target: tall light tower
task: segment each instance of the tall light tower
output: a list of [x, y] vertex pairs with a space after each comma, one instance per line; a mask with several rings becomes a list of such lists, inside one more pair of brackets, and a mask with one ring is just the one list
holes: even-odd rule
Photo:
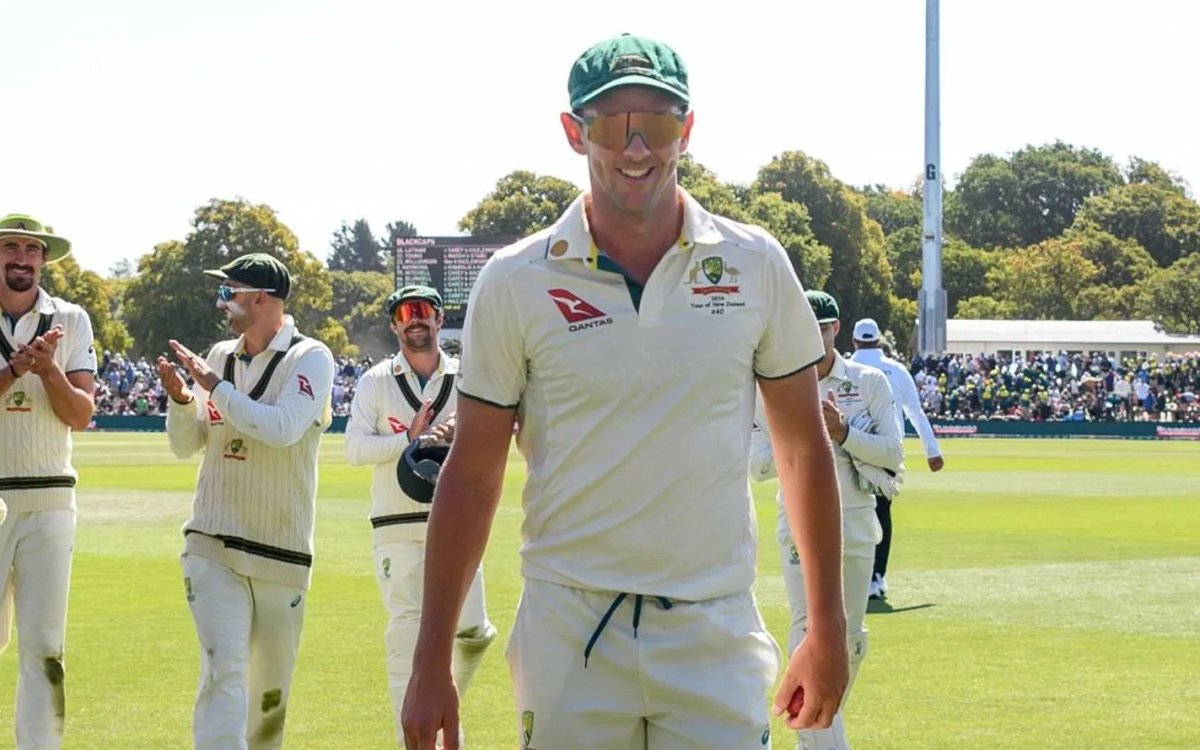
[[926, 0], [926, 69], [925, 92], [925, 162], [923, 199], [922, 284], [918, 300], [918, 350], [922, 355], [939, 354], [945, 350], [946, 342], [947, 297], [942, 285], [942, 187], [940, 149], [939, 11], [939, 0]]

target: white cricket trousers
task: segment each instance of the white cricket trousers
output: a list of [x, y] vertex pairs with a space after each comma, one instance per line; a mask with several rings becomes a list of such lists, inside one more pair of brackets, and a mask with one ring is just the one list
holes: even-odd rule
[[18, 675], [15, 711], [16, 750], [58, 750], [62, 744], [65, 714], [65, 635], [73, 545], [76, 527], [76, 512], [72, 509], [10, 513], [0, 528], [0, 653], [7, 644], [14, 615], [18, 637]]
[[[843, 509], [843, 590], [850, 664], [850, 679], [838, 712], [830, 728], [821, 730], [798, 730], [798, 749], [803, 750], [851, 750], [846, 734], [842, 713], [860, 666], [867, 653], [867, 632], [865, 618], [873, 569], [875, 548], [881, 535], [879, 524], [873, 507]], [[788, 654], [793, 653], [803, 640], [807, 623], [807, 599], [802, 567], [782, 509], [778, 518], [777, 538], [781, 555], [782, 573], [789, 602], [791, 621], [788, 637]]]
[[[401, 721], [403, 704], [412, 671], [412, 659], [418, 635], [424, 587], [425, 543], [420, 541], [402, 541], [376, 545], [374, 549], [376, 577], [388, 618], [384, 636], [389, 689], [392, 701], [398, 747], [405, 747]], [[464, 696], [489, 646], [496, 636], [496, 630], [486, 613], [482, 566], [477, 570], [461, 612], [452, 657], [452, 672], [460, 697]], [[460, 746], [464, 738], [460, 731]]]
[[764, 625], [751, 591], [695, 602], [608, 592], [586, 591], [526, 578], [506, 652], [516, 696], [518, 747], [534, 750], [758, 750], [771, 747], [769, 707], [770, 692], [780, 669], [781, 652]]
[[185, 552], [181, 557], [185, 590], [193, 617], [200, 648], [200, 677], [193, 717], [195, 750], [277, 750], [282, 744], [287, 704], [303, 623], [306, 594], [304, 590], [243, 576], [209, 559]]

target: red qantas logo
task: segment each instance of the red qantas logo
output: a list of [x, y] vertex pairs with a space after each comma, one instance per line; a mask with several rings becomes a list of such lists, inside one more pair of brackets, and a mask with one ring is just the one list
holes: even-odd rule
[[607, 314], [566, 289], [551, 289], [547, 292], [552, 298], [566, 321], [573, 324], [605, 317]]
[[407, 426], [396, 417], [388, 416], [387, 421], [394, 434], [399, 434], [407, 431]]
[[304, 374], [297, 374], [298, 382], [298, 387], [301, 394], [306, 395], [311, 398], [315, 398], [313, 390], [309, 380]]
[[206, 402], [208, 418], [211, 424], [218, 425], [223, 423], [223, 418], [213, 401], [209, 400]]

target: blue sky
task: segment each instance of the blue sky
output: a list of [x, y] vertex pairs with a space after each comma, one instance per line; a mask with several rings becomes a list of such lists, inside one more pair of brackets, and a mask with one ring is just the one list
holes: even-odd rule
[[[565, 104], [565, 80], [573, 59], [595, 40], [626, 31], [660, 37], [677, 48], [690, 70], [697, 121], [691, 152], [725, 180], [748, 182], [775, 153], [796, 148], [824, 160], [844, 182], [907, 186], [920, 175], [923, 158], [924, 1], [892, 0], [701, 3], [579, 4], [569, 13], [551, 0], [405, 2], [365, 0], [213, 0], [191, 4], [126, 0], [93, 3], [46, 0], [7, 7], [0, 135], [4, 157], [0, 212], [29, 211], [72, 239], [81, 265], [104, 273], [119, 258], [135, 259], [158, 242], [185, 237], [195, 208], [213, 197], [241, 197], [273, 206], [307, 249], [323, 259], [339, 222], [365, 216], [378, 234], [391, 219], [408, 219], [424, 234], [457, 234], [456, 221], [513, 168], [554, 174], [584, 186], [587, 170], [561, 137], [557, 116]], [[1200, 24], [1200, 4], [1177, 1], [942, 0], [942, 171], [952, 183], [977, 153], [1004, 153], [1057, 139], [1099, 149], [1122, 162], [1134, 155], [1158, 161], [1200, 190], [1200, 65], [1194, 35]]]

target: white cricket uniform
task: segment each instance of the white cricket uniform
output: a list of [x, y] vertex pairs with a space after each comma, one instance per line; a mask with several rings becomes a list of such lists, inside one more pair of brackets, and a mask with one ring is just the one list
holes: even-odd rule
[[[457, 359], [439, 350], [439, 366], [424, 386], [402, 353], [374, 365], [359, 379], [346, 428], [345, 453], [350, 465], [372, 465], [372, 505], [368, 516], [373, 528], [375, 574], [388, 618], [384, 638], [389, 685], [398, 744], [404, 746], [401, 712], [412, 669], [412, 658], [418, 635], [423, 594], [425, 542], [430, 505], [413, 500], [402, 491], [396, 479], [396, 466], [409, 442], [408, 429], [424, 401], [432, 401], [430, 427], [445, 422], [455, 414], [457, 399], [455, 380], [460, 365]], [[486, 615], [482, 568], [480, 564], [460, 616], [453, 657], [454, 678], [460, 694], [464, 693], [497, 631]]]
[[850, 360], [881, 370], [887, 377], [897, 406], [896, 417], [902, 438], [904, 434], [904, 419], [906, 415], [920, 438], [927, 459], [941, 455], [939, 444], [929, 421], [924, 412], [919, 394], [912, 376], [904, 365], [896, 360], [886, 356], [881, 348], [864, 348], [854, 351]]
[[[893, 415], [896, 410], [889, 383], [881, 371], [845, 359], [838, 354], [829, 373], [818, 382], [822, 399], [831, 390], [849, 425], [844, 443], [833, 446], [842, 503], [843, 533], [843, 594], [846, 613], [848, 646], [851, 658], [851, 680], [843, 699], [843, 707], [867, 648], [867, 630], [864, 624], [875, 548], [882, 534], [875, 512], [875, 501], [870, 486], [864, 481], [856, 461], [898, 474], [903, 462], [902, 434]], [[781, 490], [778, 496], [777, 536], [791, 617], [788, 641], [789, 654], [800, 645], [806, 629], [808, 608], [802, 566], [786, 517]], [[760, 482], [777, 476], [767, 419], [760, 405], [751, 443], [751, 477]], [[799, 732], [803, 750], [849, 750], [840, 713], [831, 729]]]
[[[14, 724], [17, 750], [56, 750], [61, 747], [65, 709], [65, 630], [76, 519], [75, 485], [79, 476], [72, 463], [72, 429], [56, 416], [40, 377], [26, 371], [0, 397], [0, 492], [8, 507], [8, 517], [0, 527], [0, 653], [6, 648], [14, 615], [18, 634], [18, 677]], [[91, 320], [84, 309], [40, 290], [33, 309], [18, 320], [14, 329], [7, 317], [0, 316], [0, 369], [5, 368], [17, 347], [46, 332], [53, 325], [63, 325], [64, 337], [57, 342], [54, 359], [65, 374], [97, 371]]]
[[331, 422], [332, 354], [322, 342], [299, 336], [290, 315], [284, 325], [265, 350], [246, 362], [243, 337], [214, 344], [206, 358], [210, 367], [226, 378], [210, 393], [194, 385], [195, 400], [182, 405], [168, 398], [167, 432], [172, 452], [181, 459], [203, 450], [191, 517], [184, 523], [185, 547], [181, 557], [185, 592], [193, 617], [200, 647], [201, 673], [193, 720], [196, 750], [271, 750], [281, 747], [288, 696], [303, 622], [306, 595], [311, 579], [318, 450], [321, 436]]
[[592, 244], [581, 194], [554, 226], [499, 251], [487, 262], [470, 294], [463, 344], [461, 396], [518, 410], [517, 446], [527, 461], [521, 555], [525, 586], [507, 649], [524, 749], [755, 747], [769, 746], [768, 693], [778, 675], [780, 651], [761, 620], [751, 589], [755, 576], [757, 531], [746, 473], [757, 377], [783, 378], [814, 364], [824, 353], [814, 315], [780, 244], [764, 230], [710, 214], [685, 192], [682, 237], [660, 260], [634, 305], [637, 289]]

